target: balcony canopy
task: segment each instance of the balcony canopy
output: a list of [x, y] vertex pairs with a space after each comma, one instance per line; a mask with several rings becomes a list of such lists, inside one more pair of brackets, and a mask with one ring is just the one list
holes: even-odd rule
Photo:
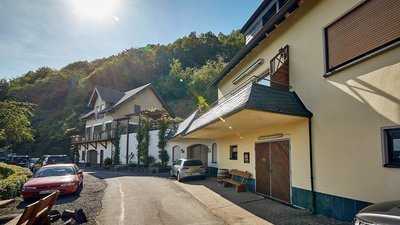
[[250, 129], [255, 129], [270, 125], [282, 123], [286, 123], [311, 117], [312, 113], [305, 107], [295, 92], [280, 90], [258, 84], [253, 83], [246, 86], [240, 90], [225, 98], [220, 100], [218, 104], [202, 114], [196, 112], [187, 118], [181, 125], [179, 131], [179, 135], [196, 138], [214, 138], [221, 135], [227, 135], [234, 132], [234, 128], [243, 130]]

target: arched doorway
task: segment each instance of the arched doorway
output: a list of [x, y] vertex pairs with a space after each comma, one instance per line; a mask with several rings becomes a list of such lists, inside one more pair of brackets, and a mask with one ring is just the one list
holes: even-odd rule
[[89, 165], [96, 165], [97, 163], [97, 151], [95, 150], [89, 150], [87, 153], [87, 162], [91, 164]]
[[187, 148], [187, 158], [190, 159], [197, 159], [202, 161], [205, 166], [209, 165], [208, 164], [208, 147], [205, 145], [199, 144], [195, 144], [197, 145], [193, 145]]
[[175, 161], [182, 158], [181, 151], [181, 147], [177, 145], [175, 145], [172, 149], [172, 162], [176, 162]]

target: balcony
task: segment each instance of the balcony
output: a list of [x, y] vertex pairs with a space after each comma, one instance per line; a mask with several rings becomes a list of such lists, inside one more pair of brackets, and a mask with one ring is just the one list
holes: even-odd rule
[[71, 140], [72, 144], [79, 144], [86, 143], [99, 142], [110, 141], [114, 139], [115, 137], [115, 130], [109, 130], [107, 131], [103, 131], [99, 133], [94, 133], [96, 134], [86, 136], [76, 135], [71, 137]]

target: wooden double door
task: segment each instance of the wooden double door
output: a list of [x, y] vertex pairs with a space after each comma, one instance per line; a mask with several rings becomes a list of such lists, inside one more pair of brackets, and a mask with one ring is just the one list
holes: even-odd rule
[[256, 143], [255, 147], [256, 159], [256, 192], [263, 195], [273, 198], [286, 203], [291, 203], [290, 190], [291, 190], [290, 183], [290, 163], [289, 140], [282, 140], [278, 141], [269, 142], [261, 143]]

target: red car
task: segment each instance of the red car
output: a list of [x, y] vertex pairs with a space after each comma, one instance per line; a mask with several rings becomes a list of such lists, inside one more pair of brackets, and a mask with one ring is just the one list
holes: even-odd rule
[[56, 190], [60, 190], [60, 194], [66, 194], [79, 193], [83, 186], [83, 172], [74, 164], [55, 164], [51, 165], [45, 166], [39, 169], [32, 178], [27, 181], [23, 186], [22, 191], [22, 198], [27, 199], [34, 198], [51, 193]]

